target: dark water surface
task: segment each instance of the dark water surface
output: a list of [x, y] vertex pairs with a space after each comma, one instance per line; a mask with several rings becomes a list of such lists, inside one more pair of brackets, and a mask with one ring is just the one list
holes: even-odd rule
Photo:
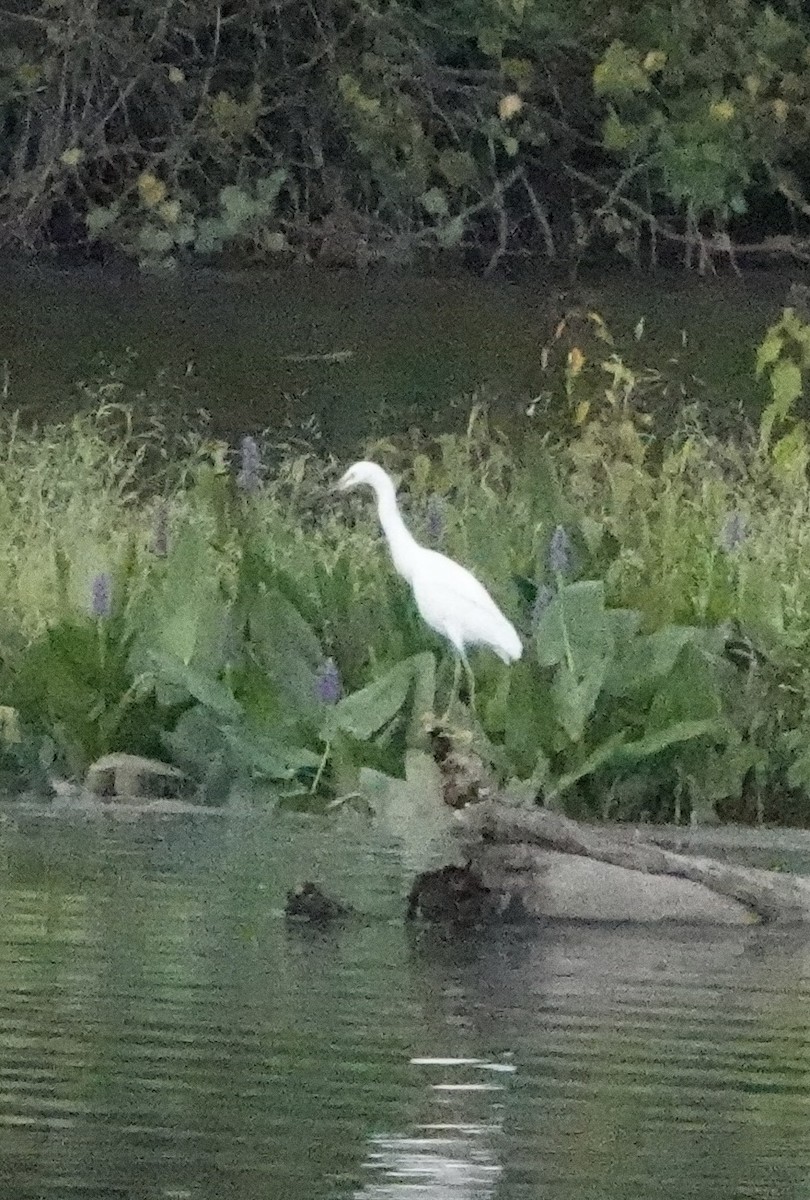
[[[543, 276], [515, 285], [472, 278], [444, 279], [346, 273], [210, 275], [117, 282], [106, 277], [31, 269], [4, 279], [0, 292], [0, 408], [21, 408], [42, 417], [69, 412], [86, 401], [73, 385], [99, 374], [98, 355], [117, 363], [129, 348], [138, 355], [137, 375], [164, 411], [208, 409], [216, 431], [228, 435], [270, 427], [282, 434], [320, 435], [331, 449], [370, 435], [386, 435], [416, 423], [427, 429], [463, 423], [467, 406], [458, 399], [483, 386], [517, 412], [548, 384], [540, 356], [561, 316], [573, 307], [600, 310], [616, 335], [620, 350], [635, 366], [649, 365], [688, 382], [690, 396], [706, 396], [711, 406], [733, 410], [754, 396], [753, 350], [784, 301], [787, 279], [767, 274], [696, 281], [678, 273], [640, 278], [618, 276], [570, 288]], [[162, 391], [153, 384], [159, 372], [168, 374]], [[643, 338], [635, 337], [643, 317]]]
[[[765, 930], [607, 929], [557, 925], [527, 934], [448, 943], [409, 936], [400, 919], [403, 882], [395, 851], [373, 845], [358, 818], [326, 828], [314, 819], [176, 818], [135, 821], [7, 818], [0, 828], [0, 1196], [15, 1200], [85, 1197], [305, 1200], [481, 1200], [804, 1197], [810, 1185], [810, 949], [806, 935]], [[286, 925], [279, 911], [289, 884], [313, 876], [357, 908], [356, 917], [328, 934]]]

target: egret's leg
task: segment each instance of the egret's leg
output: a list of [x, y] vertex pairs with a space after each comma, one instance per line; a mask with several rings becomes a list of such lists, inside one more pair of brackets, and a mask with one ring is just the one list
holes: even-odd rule
[[442, 723], [447, 724], [453, 704], [457, 697], [458, 693], [462, 663], [460, 656], [456, 655], [455, 660], [453, 681], [446, 710], [441, 719]]
[[468, 683], [469, 698], [471, 713], [476, 714], [475, 687], [475, 679], [474, 674], [466, 654], [463, 655], [463, 663]]

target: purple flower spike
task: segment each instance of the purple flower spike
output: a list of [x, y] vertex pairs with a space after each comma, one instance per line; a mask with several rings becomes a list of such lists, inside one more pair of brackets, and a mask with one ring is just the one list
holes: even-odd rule
[[256, 441], [253, 437], [247, 435], [242, 438], [240, 449], [240, 469], [236, 478], [237, 486], [247, 494], [253, 494], [260, 489], [262, 482], [263, 467], [260, 450]]
[[326, 659], [316, 677], [315, 688], [317, 698], [325, 705], [335, 705], [342, 697], [342, 684], [339, 670], [334, 660], [330, 657]]
[[736, 509], [727, 518], [719, 538], [720, 547], [729, 554], [736, 552], [746, 539], [747, 534], [745, 517]]
[[157, 557], [164, 557], [168, 556], [169, 544], [168, 519], [169, 517], [167, 501], [161, 501], [156, 509], [150, 546], [152, 553]]
[[441, 498], [434, 493], [429, 496], [426, 511], [426, 530], [429, 540], [435, 544], [440, 544], [443, 539], [446, 526], [446, 517], [444, 504]]
[[538, 625], [544, 614], [554, 599], [554, 592], [546, 584], [542, 584], [538, 587], [532, 610], [532, 622], [533, 626]]
[[91, 612], [94, 617], [100, 620], [105, 620], [110, 617], [112, 610], [112, 589], [110, 576], [107, 572], [94, 575], [91, 586]]
[[549, 545], [547, 559], [549, 569], [552, 573], [561, 575], [567, 573], [571, 569], [572, 555], [572, 548], [570, 540], [565, 530], [561, 525], [557, 525], [553, 532]]

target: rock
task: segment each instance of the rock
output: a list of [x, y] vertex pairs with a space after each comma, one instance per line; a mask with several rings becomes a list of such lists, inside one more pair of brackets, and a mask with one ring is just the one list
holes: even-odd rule
[[310, 881], [305, 881], [287, 894], [284, 916], [306, 920], [314, 924], [323, 925], [348, 914], [349, 910], [343, 905], [327, 896], [318, 885]]
[[100, 758], [88, 768], [85, 779], [85, 788], [92, 795], [110, 800], [122, 799], [127, 801], [135, 799], [143, 800], [176, 797], [183, 791], [187, 778], [179, 769], [159, 761], [125, 753], [111, 753]]
[[503, 890], [521, 902], [526, 912], [535, 917], [607, 922], [650, 922], [671, 921], [739, 925], [755, 923], [757, 916], [741, 902], [717, 893], [703, 884], [670, 875], [653, 875], [589, 858], [531, 846], [495, 847], [481, 853], [477, 864], [486, 884]]

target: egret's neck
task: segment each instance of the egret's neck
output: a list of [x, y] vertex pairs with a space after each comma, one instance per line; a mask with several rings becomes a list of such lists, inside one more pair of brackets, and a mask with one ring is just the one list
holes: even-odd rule
[[410, 582], [413, 565], [414, 551], [418, 550], [418, 545], [405, 524], [399, 510], [393, 485], [387, 480], [384, 485], [377, 488], [377, 502], [378, 516], [391, 553], [395, 568], [405, 578]]

